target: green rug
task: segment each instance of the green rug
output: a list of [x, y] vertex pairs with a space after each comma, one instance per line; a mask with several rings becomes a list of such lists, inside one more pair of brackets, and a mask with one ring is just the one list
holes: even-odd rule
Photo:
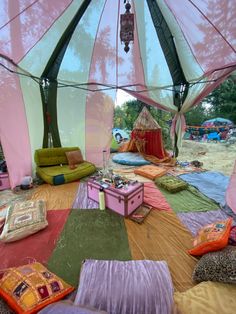
[[123, 217], [110, 211], [90, 210], [83, 210], [73, 209], [70, 214], [55, 248], [48, 262], [48, 268], [67, 282], [76, 287], [78, 284], [81, 265], [83, 260], [88, 259], [119, 260], [132, 260], [129, 247], [127, 235]]
[[201, 193], [195, 188], [191, 186], [190, 186], [185, 190], [183, 190], [174, 194], [169, 192], [163, 188], [158, 187], [158, 188], [162, 193], [165, 197], [167, 201], [170, 205], [174, 212], [178, 213], [185, 212], [202, 211], [217, 210], [219, 209], [219, 205]]

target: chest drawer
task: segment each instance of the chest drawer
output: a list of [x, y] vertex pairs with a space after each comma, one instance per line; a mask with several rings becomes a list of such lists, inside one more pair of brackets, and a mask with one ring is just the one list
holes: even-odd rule
[[9, 189], [10, 187], [10, 185], [8, 173], [0, 173], [0, 191], [2, 190]]

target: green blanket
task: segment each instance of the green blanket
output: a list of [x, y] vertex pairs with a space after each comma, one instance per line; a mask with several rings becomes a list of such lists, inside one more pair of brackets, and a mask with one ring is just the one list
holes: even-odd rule
[[78, 284], [81, 265], [82, 261], [86, 259], [121, 260], [130, 260], [131, 258], [126, 230], [123, 217], [110, 211], [90, 210], [83, 210], [73, 209], [71, 212], [60, 237], [47, 265], [50, 270], [55, 273], [69, 283], [76, 287]]
[[178, 192], [174, 194], [169, 192], [163, 188], [158, 187], [158, 188], [162, 193], [165, 197], [167, 201], [170, 205], [173, 210], [177, 213], [182, 212], [203, 211], [215, 210], [219, 209], [219, 205], [205, 196], [201, 193], [195, 188], [191, 186], [190, 186], [185, 190], [183, 190]]

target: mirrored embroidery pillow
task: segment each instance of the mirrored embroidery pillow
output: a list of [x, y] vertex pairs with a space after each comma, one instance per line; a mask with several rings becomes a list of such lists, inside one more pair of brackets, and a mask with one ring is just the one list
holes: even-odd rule
[[75, 289], [66, 283], [60, 278], [51, 272], [40, 263], [33, 263], [16, 268], [12, 268], [5, 272], [0, 282], [0, 295], [16, 313], [24, 314], [25, 313], [29, 314], [36, 313], [41, 309], [46, 306], [61, 299]]
[[192, 255], [196, 255], [196, 256], [205, 254], [206, 253], [219, 250], [227, 246], [231, 227], [232, 222], [232, 218], [230, 218], [222, 221], [218, 221], [214, 223], [207, 225], [203, 227], [199, 230], [197, 235], [194, 240], [193, 245], [194, 246], [191, 250], [187, 251]]
[[42, 229], [46, 227], [48, 224], [46, 217], [47, 213], [45, 202], [46, 201], [40, 200], [35, 201], [31, 200], [22, 202], [18, 202], [8, 208], [7, 214], [4, 227], [1, 235], [0, 236], [0, 240], [4, 242], [12, 242], [26, 237], [37, 232]]

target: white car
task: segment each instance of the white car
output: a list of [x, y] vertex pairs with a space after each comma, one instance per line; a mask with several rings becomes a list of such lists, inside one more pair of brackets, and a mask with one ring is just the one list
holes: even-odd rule
[[113, 128], [112, 131], [113, 136], [115, 140], [119, 143], [124, 140], [128, 140], [130, 138], [129, 134], [125, 131], [121, 129], [117, 128]]

